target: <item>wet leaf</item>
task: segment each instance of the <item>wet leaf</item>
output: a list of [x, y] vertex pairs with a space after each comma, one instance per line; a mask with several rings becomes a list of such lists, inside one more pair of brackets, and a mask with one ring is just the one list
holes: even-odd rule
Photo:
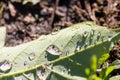
[[[0, 36], [1, 36], [1, 42], [0, 47], [1, 45], [0, 52], [0, 63], [2, 63], [4, 61], [9, 61], [11, 65], [11, 69], [6, 73], [2, 73], [0, 76], [1, 80], [11, 79], [14, 80], [22, 80], [20, 79], [27, 80], [37, 80], [41, 79], [46, 80], [55, 80], [55, 79], [59, 80], [63, 80], [72, 79], [79, 80], [83, 79], [85, 80], [85, 69], [88, 67], [90, 67], [90, 59], [92, 55], [96, 55], [97, 59], [101, 58], [104, 53], [108, 53], [111, 48], [112, 48], [114, 43], [120, 38], [120, 29], [112, 30], [108, 29], [105, 27], [103, 27], [95, 25], [91, 22], [84, 22], [82, 23], [76, 24], [71, 26], [71, 27], [61, 30], [56, 33], [56, 32], [48, 35], [44, 35], [40, 37], [36, 40], [26, 43], [13, 47], [3, 47], [3, 45], [5, 41], [5, 39], [2, 39], [5, 35], [5, 28], [0, 28], [1, 29], [0, 33], [1, 32]], [[59, 56], [54, 56], [57, 55]]]

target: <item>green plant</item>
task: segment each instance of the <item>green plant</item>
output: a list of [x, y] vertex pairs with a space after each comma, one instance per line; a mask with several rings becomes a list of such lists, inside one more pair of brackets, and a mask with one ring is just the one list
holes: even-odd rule
[[97, 61], [98, 61], [96, 56], [94, 54], [91, 58], [91, 61], [90, 68], [86, 68], [85, 71], [86, 74], [88, 78], [88, 80], [107, 80], [109, 76], [110, 73], [114, 70], [114, 66], [110, 66], [103, 68], [102, 67], [99, 73], [98, 74], [100, 75], [97, 75], [97, 67], [98, 69]]

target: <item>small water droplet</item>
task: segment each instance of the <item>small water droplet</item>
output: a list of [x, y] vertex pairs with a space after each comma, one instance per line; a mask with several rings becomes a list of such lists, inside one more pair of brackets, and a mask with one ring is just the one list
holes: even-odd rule
[[79, 40], [77, 43], [76, 50], [74, 51], [79, 51], [81, 49], [82, 45], [82, 44]]
[[67, 51], [65, 52], [66, 56], [69, 54], [69, 51]]
[[102, 33], [98, 32], [97, 37], [96, 43], [97, 42], [99, 42], [101, 34]]
[[87, 37], [88, 33], [86, 30], [83, 35], [85, 36], [83, 37]]
[[21, 80], [25, 80], [22, 78], [18, 79]]
[[35, 53], [30, 53], [28, 57], [30, 59], [28, 60], [32, 60], [31, 61], [35, 59]]
[[72, 71], [70, 70], [72, 69], [68, 69], [68, 72]]
[[63, 70], [62, 69], [61, 74], [65, 74], [65, 70]]
[[6, 61], [3, 61], [0, 65], [0, 71], [5, 72], [9, 71], [12, 67], [12, 63], [11, 65], [10, 62], [5, 60]]
[[108, 37], [108, 41], [111, 41], [112, 37], [112, 36], [109, 35]]
[[99, 31], [97, 35], [100, 37], [101, 35], [101, 33]]
[[29, 78], [32, 74], [33, 73], [28, 73], [27, 75]]
[[93, 29], [91, 32], [91, 35], [93, 35], [95, 31]]
[[24, 66], [28, 65], [27, 64], [27, 61], [24, 61]]
[[61, 52], [59, 48], [55, 45], [50, 45], [47, 49], [46, 51], [51, 54], [54, 55], [60, 55], [60, 51]]
[[86, 42], [85, 45], [86, 48], [88, 46], [88, 42]]

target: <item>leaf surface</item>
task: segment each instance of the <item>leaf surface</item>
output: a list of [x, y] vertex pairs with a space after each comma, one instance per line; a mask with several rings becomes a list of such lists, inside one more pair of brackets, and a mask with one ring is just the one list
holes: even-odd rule
[[109, 51], [117, 40], [120, 38], [120, 31], [119, 29], [115, 30], [111, 30], [106, 28], [107, 27], [103, 27], [95, 25], [91, 22], [85, 22], [77, 24], [71, 26], [68, 28], [55, 32], [52, 33], [48, 35], [44, 35], [40, 37], [36, 40], [23, 44], [13, 47], [2, 47], [0, 50], [0, 57], [1, 55], [0, 62], [0, 71], [1, 75], [0, 76], [1, 80], [11, 79], [12, 80], [17, 80], [21, 79], [26, 80], [36, 80], [40, 79], [47, 80], [70, 80], [68, 79], [75, 80], [82, 80], [80, 79], [86, 80], [85, 77], [86, 77], [84, 71], [85, 73], [85, 68], [89, 67], [90, 65], [90, 59], [92, 55], [96, 55], [99, 59], [104, 53], [108, 53]]

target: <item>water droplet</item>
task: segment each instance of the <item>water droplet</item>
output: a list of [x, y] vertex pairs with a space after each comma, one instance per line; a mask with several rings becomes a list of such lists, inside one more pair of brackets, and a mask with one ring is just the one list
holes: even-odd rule
[[67, 51], [65, 52], [66, 56], [69, 54], [69, 51]]
[[32, 74], [33, 73], [28, 73], [27, 75], [29, 78]]
[[24, 66], [28, 65], [27, 64], [27, 61], [24, 61]]
[[79, 40], [77, 43], [76, 50], [74, 51], [79, 51], [81, 49], [82, 45], [82, 44]]
[[101, 35], [101, 33], [99, 31], [97, 35], [100, 37]]
[[47, 49], [46, 51], [51, 54], [54, 55], [60, 55], [60, 51], [61, 52], [59, 48], [55, 45], [50, 45]]
[[112, 37], [112, 36], [109, 35], [108, 37], [108, 41], [111, 41]]
[[12, 63], [11, 65], [10, 62], [9, 62], [5, 60], [6, 61], [3, 61], [0, 65], [0, 71], [5, 72], [9, 71], [12, 67]]
[[72, 69], [68, 69], [68, 72], [72, 71], [70, 70]]
[[86, 30], [83, 35], [85, 36], [83, 37], [87, 37], [88, 33]]
[[105, 40], [105, 36], [102, 36], [102, 41]]
[[30, 59], [28, 60], [32, 60], [31, 61], [35, 59], [35, 53], [30, 53], [28, 57]]
[[91, 35], [93, 35], [95, 31], [93, 29], [91, 32]]
[[88, 42], [85, 43], [85, 49], [88, 45]]
[[64, 74], [65, 72], [65, 70], [63, 70], [62, 69], [61, 74]]

